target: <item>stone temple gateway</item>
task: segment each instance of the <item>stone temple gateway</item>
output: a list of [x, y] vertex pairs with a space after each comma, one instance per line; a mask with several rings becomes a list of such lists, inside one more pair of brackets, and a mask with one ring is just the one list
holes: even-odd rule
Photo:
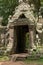
[[[11, 14], [8, 19], [8, 25], [5, 27], [0, 28], [3, 29], [4, 29], [5, 34], [3, 33], [0, 34], [4, 34], [4, 38], [1, 39], [3, 40], [4, 39], [5, 40], [5, 44], [6, 48], [5, 52], [18, 53], [22, 53], [26, 50], [25, 47], [25, 38], [27, 33], [29, 33], [29, 38], [28, 36], [29, 40], [30, 48], [32, 49], [36, 49], [36, 46], [35, 45], [38, 45], [38, 42], [37, 40], [40, 39], [41, 41], [41, 42], [39, 43], [43, 44], [41, 43], [42, 41], [42, 37], [43, 32], [42, 23], [38, 22], [37, 23], [37, 18], [34, 17], [32, 9], [32, 5], [31, 7], [28, 3], [27, 4], [28, 0], [26, 0], [26, 2], [22, 0], [19, 0], [19, 4], [15, 9], [15, 11], [12, 17]], [[40, 38], [38, 38], [39, 35]], [[40, 30], [40, 28], [41, 28], [41, 29]], [[36, 34], [36, 32], [37, 32], [37, 33]], [[36, 44], [36, 43], [37, 43], [37, 44]]]

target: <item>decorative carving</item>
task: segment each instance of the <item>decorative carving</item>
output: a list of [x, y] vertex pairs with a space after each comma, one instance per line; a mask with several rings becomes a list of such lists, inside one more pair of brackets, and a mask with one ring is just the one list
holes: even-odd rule
[[36, 34], [36, 46], [38, 47], [40, 45], [41, 41], [41, 39], [40, 39], [38, 34]]
[[19, 4], [21, 2], [28, 2], [28, 0], [19, 0]]
[[23, 0], [19, 0], [19, 4], [21, 2], [23, 2]]
[[42, 33], [43, 31], [42, 24], [41, 23], [37, 23], [36, 29], [38, 33]]

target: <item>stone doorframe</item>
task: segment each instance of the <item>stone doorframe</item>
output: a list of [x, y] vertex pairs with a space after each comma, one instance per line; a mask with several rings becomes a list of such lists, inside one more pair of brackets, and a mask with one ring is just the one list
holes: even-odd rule
[[[16, 52], [16, 45], [17, 45], [16, 27], [17, 25], [15, 25], [14, 23], [10, 23], [10, 25], [9, 25], [9, 44], [8, 47], [7, 47], [8, 51], [12, 51], [13, 53], [14, 49], [15, 49]], [[35, 39], [35, 26], [34, 23], [31, 24], [28, 23], [27, 24], [25, 23], [24, 25], [28, 25], [29, 26], [29, 42], [32, 49], [34, 49], [35, 46], [34, 42], [35, 43], [35, 40], [34, 39]], [[23, 24], [19, 24], [18, 26]], [[13, 48], [14, 45], [15, 47]], [[27, 22], [29, 22], [27, 21]], [[9, 49], [8, 48], [9, 48]]]

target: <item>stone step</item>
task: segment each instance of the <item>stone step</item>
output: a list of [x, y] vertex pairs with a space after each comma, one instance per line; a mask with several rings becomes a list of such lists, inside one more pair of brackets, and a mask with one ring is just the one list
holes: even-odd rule
[[28, 56], [28, 54], [24, 53], [20, 53], [22, 54], [16, 54], [9, 56], [11, 57], [11, 61], [18, 61], [26, 59]]

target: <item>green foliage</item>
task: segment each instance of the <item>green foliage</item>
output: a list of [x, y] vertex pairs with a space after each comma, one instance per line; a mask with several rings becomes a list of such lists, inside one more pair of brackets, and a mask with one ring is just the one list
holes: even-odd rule
[[[18, 4], [18, 0], [0, 0], [0, 16], [3, 16], [4, 19], [3, 20], [2, 25], [6, 25], [8, 23], [8, 19], [9, 15], [12, 15], [14, 10], [15, 10], [15, 8]], [[29, 0], [30, 4], [32, 2], [34, 5], [36, 10], [39, 11], [40, 5], [40, 0], [33, 0]], [[42, 2], [43, 0], [41, 0]]]
[[8, 56], [0, 56], [0, 61], [6, 61], [10, 60]]
[[4, 16], [2, 17], [4, 18], [2, 24], [6, 25], [8, 22], [8, 16], [13, 14], [13, 12], [15, 8], [18, 4], [18, 0], [0, 0], [0, 16]]
[[39, 0], [42, 2], [43, 2], [43, 0]]
[[34, 14], [38, 16], [39, 19], [39, 10], [41, 5], [41, 1], [39, 0], [29, 0], [30, 7], [32, 2], [33, 5], [34, 4], [35, 9], [34, 10]]
[[26, 36], [26, 48], [28, 49], [30, 47], [29, 44], [29, 33], [27, 33]]
[[36, 10], [38, 11], [41, 5], [41, 4], [40, 0], [29, 0], [29, 4], [33, 3], [34, 5]]
[[33, 0], [33, 5], [34, 3], [35, 9], [38, 13], [41, 5], [40, 0]]

